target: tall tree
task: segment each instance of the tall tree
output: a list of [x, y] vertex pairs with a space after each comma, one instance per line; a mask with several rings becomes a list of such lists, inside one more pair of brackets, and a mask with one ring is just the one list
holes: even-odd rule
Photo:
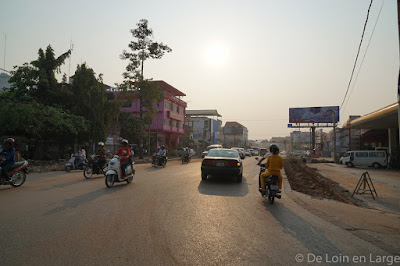
[[[148, 59], [159, 59], [163, 57], [165, 53], [169, 53], [173, 50], [166, 45], [153, 41], [153, 30], [148, 27], [148, 21], [145, 19], [141, 19], [137, 25], [137, 29], [130, 29], [134, 40], [129, 43], [130, 52], [124, 50], [120, 57], [121, 59], [130, 61], [129, 62], [123, 75], [124, 81], [119, 87], [129, 94], [130, 93], [134, 98], [139, 100], [140, 109], [139, 113], [140, 121], [140, 132], [143, 132], [143, 126], [148, 123], [149, 116], [146, 117], [146, 123], [144, 120], [144, 107], [146, 107], [147, 113], [151, 114], [153, 110], [153, 103], [159, 101], [162, 97], [163, 92], [152, 83], [144, 79], [144, 62]], [[143, 135], [141, 136], [139, 146], [139, 157], [143, 159]]]
[[93, 70], [84, 63], [84, 64], [78, 66], [73, 79], [72, 90], [74, 96], [72, 110], [74, 114], [79, 115], [90, 121], [90, 133], [86, 136], [88, 140], [97, 142], [98, 141], [104, 141], [108, 133], [108, 129], [114, 122], [118, 120], [121, 105], [114, 97], [111, 92], [107, 92], [105, 86], [102, 82], [102, 74], [100, 74], [98, 79], [97, 79]]

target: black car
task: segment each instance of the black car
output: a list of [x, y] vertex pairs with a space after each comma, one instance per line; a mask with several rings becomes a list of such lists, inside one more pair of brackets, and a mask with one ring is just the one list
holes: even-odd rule
[[243, 166], [239, 153], [235, 150], [229, 149], [217, 148], [209, 151], [208, 155], [203, 159], [201, 168], [201, 172], [202, 180], [207, 180], [208, 175], [231, 176], [235, 177], [238, 182], [242, 182]]

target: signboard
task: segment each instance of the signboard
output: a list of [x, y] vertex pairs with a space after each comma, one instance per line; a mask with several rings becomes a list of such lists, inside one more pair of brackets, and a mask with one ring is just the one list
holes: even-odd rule
[[335, 117], [335, 122], [339, 122], [339, 106], [327, 106], [325, 107], [316, 107], [294, 108], [289, 108], [289, 123], [333, 123], [333, 117]]

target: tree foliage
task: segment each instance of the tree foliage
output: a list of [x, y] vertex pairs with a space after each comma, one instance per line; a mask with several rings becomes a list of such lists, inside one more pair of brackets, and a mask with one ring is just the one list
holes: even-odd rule
[[[141, 120], [139, 132], [142, 132], [144, 124], [150, 124], [154, 113], [153, 104], [159, 102], [163, 96], [163, 91], [149, 80], [144, 79], [144, 62], [148, 59], [159, 59], [163, 57], [165, 53], [169, 53], [173, 50], [163, 43], [154, 42], [153, 37], [153, 30], [148, 27], [148, 21], [145, 19], [141, 19], [137, 25], [137, 29], [130, 29], [134, 40], [129, 43], [130, 52], [124, 50], [119, 58], [130, 61], [129, 62], [123, 75], [124, 79], [123, 83], [118, 87], [124, 91], [123, 97], [127, 100], [139, 100], [140, 107], [139, 118]], [[143, 143], [142, 137], [139, 142], [141, 146]], [[141, 150], [140, 148], [140, 157], [142, 157]]]
[[[90, 122], [90, 131], [87, 137], [88, 140], [99, 141], [104, 141], [107, 135], [109, 127], [118, 120], [121, 105], [115, 98], [112, 93], [106, 91], [106, 86], [96, 78], [93, 69], [87, 67], [86, 64], [78, 65], [78, 66], [73, 79], [72, 89], [73, 95], [73, 105], [71, 109], [74, 114], [84, 117]], [[100, 75], [100, 81], [101, 79], [101, 73]]]

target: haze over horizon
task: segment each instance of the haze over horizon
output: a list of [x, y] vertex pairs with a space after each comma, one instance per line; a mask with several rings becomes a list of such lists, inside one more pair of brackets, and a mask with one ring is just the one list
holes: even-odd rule
[[[249, 139], [265, 139], [289, 135], [292, 130], [287, 128], [290, 107], [341, 106], [350, 78], [370, 2], [366, 0], [350, 1], [341, 0], [269, 1], [256, 0], [246, 1], [130, 1], [78, 1], [58, 2], [50, 1], [4, 0], [2, 4], [0, 20], [0, 67], [10, 71], [13, 67], [37, 59], [37, 53], [40, 48], [44, 49], [50, 44], [57, 56], [67, 51], [72, 41], [74, 47], [71, 58], [61, 69], [62, 73], [73, 75], [77, 65], [85, 62], [98, 74], [102, 73], [104, 82], [111, 86], [122, 81], [127, 62], [118, 57], [133, 38], [129, 30], [135, 28], [140, 19], [147, 19], [154, 34], [154, 40], [168, 45], [173, 51], [159, 60], [146, 60], [144, 68], [144, 77], [163, 80], [186, 94], [187, 110], [216, 109], [222, 116], [223, 125], [228, 121], [237, 121], [249, 129]], [[396, 1], [375, 0], [372, 5], [361, 50], [348, 96], [340, 112], [340, 126], [352, 115], [364, 115], [396, 102], [399, 65], [399, 40]]]

